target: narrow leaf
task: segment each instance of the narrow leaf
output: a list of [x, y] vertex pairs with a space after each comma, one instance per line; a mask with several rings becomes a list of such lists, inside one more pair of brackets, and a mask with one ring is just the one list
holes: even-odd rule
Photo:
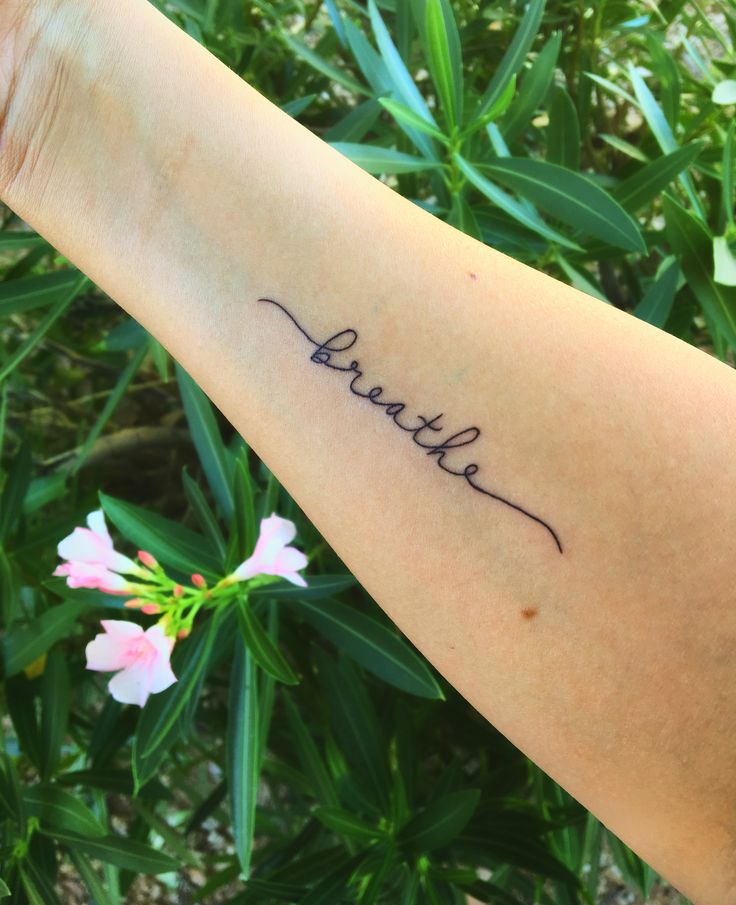
[[391, 174], [422, 171], [428, 169], [441, 167], [440, 163], [393, 149], [374, 145], [345, 142], [330, 142], [331, 146], [368, 172], [374, 174]]
[[546, 0], [531, 0], [525, 12], [519, 19], [519, 24], [517, 30], [478, 105], [473, 118], [478, 119], [490, 110], [508, 84], [511, 77], [518, 74], [538, 32]]
[[214, 498], [224, 519], [228, 521], [232, 518], [233, 502], [231, 490], [232, 480], [231, 470], [211, 403], [205, 393], [177, 361], [176, 366], [177, 381], [192, 438]]
[[227, 776], [236, 851], [244, 879], [249, 879], [251, 852], [255, 828], [255, 814], [258, 779], [258, 709], [255, 662], [249, 651], [241, 645], [236, 645], [232, 668], [228, 706], [228, 720], [226, 746], [227, 756]]
[[425, 662], [397, 635], [379, 622], [361, 612], [334, 599], [322, 601], [312, 601], [302, 600], [294, 603], [295, 609], [322, 634], [355, 660], [383, 680], [408, 693], [431, 699], [444, 699], [443, 693]]
[[678, 259], [688, 283], [704, 311], [713, 321], [731, 347], [736, 349], [736, 288], [723, 286], [715, 281], [712, 268], [712, 238], [703, 223], [685, 209], [669, 194], [665, 193], [663, 199], [663, 207], [666, 225], [666, 232], [671, 246]]
[[484, 169], [513, 189], [560, 220], [592, 236], [602, 239], [612, 245], [632, 251], [646, 252], [646, 246], [636, 223], [628, 213], [602, 189], [585, 178], [562, 167], [539, 160], [527, 158], [503, 158], [484, 165]]
[[258, 665], [267, 673], [280, 681], [291, 685], [298, 684], [299, 680], [283, 654], [275, 645], [255, 614], [251, 605], [244, 594], [236, 602], [239, 628], [244, 642]]

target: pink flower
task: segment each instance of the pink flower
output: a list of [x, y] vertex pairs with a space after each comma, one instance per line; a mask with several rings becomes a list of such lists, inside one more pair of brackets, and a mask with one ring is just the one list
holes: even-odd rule
[[177, 681], [170, 664], [170, 656], [175, 640], [166, 634], [160, 623], [145, 630], [135, 623], [119, 620], [102, 620], [101, 624], [106, 634], [98, 634], [86, 647], [87, 669], [106, 672], [113, 671], [118, 672], [107, 685], [113, 698], [122, 703], [144, 705], [150, 693], [161, 692]]
[[150, 577], [150, 573], [143, 569], [132, 560], [115, 550], [105, 523], [104, 513], [101, 509], [90, 513], [87, 517], [88, 528], [77, 527], [57, 545], [58, 556], [68, 561], [56, 567], [52, 575], [67, 577], [67, 586], [71, 588], [95, 588], [111, 593], [129, 593], [134, 587], [117, 573], [132, 574], [141, 577]]
[[293, 547], [286, 546], [296, 536], [296, 527], [291, 521], [280, 517], [274, 513], [268, 518], [261, 520], [259, 536], [252, 555], [242, 563], [229, 577], [232, 581], [244, 580], [259, 574], [266, 574], [280, 576], [294, 584], [304, 587], [308, 584], [300, 574], [296, 571], [302, 569], [309, 563], [304, 553]]
[[67, 576], [67, 586], [71, 588], [89, 588], [98, 589], [113, 594], [128, 594], [133, 590], [133, 586], [122, 576], [109, 570], [102, 565], [91, 563], [73, 561], [60, 564], [53, 572], [53, 576]]

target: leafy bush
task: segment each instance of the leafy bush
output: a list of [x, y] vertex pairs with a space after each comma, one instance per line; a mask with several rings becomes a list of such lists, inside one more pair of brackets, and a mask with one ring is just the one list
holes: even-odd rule
[[[66, 885], [80, 878], [95, 905], [109, 905], [159, 882], [178, 890], [178, 901], [249, 903], [463, 903], [468, 893], [484, 903], [594, 903], [603, 840], [631, 885], [648, 895], [658, 878], [652, 870], [473, 710], [418, 654], [359, 586], [274, 478], [164, 349], [45, 241], [4, 209], [0, 245], [3, 258], [0, 438], [5, 466], [0, 512], [0, 604], [4, 702], [0, 759], [0, 872], [14, 903], [71, 901]], [[728, 3], [548, 2], [480, 4], [442, 0], [339, 2], [160, 0], [160, 10], [308, 128], [411, 200], [480, 240], [731, 362], [736, 342], [736, 274], [733, 202], [736, 14]], [[64, 576], [53, 577], [57, 543], [100, 507], [119, 534], [118, 549], [143, 548], [160, 562], [173, 582], [192, 588], [192, 571], [213, 583], [252, 553], [258, 519], [274, 511], [296, 523], [299, 548], [308, 554], [306, 590], [281, 579], [253, 588], [217, 620], [202, 610], [190, 636], [177, 642], [172, 660], [179, 682], [135, 708], [110, 698], [100, 675], [85, 668], [85, 650], [101, 619], [139, 619], [115, 593], [67, 586]], [[221, 839], [208, 841], [210, 827], [220, 826]]]

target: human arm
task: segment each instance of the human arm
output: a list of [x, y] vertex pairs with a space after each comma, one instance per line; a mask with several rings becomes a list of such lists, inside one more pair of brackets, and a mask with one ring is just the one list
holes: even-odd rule
[[[696, 903], [734, 902], [734, 726], [736, 618], [730, 579], [736, 514], [728, 493], [712, 498], [713, 476], [733, 488], [736, 382], [732, 370], [702, 352], [486, 247], [432, 217], [347, 161], [253, 90], [142, 0], [125, 4], [37, 0], [13, 26], [19, 73], [0, 137], [1, 197], [158, 338], [185, 366], [273, 471], [377, 602], [457, 689], [503, 733]], [[356, 360], [364, 376], [352, 388], [384, 387], [382, 399], [405, 407], [392, 413], [350, 390]], [[350, 349], [326, 359], [318, 344], [349, 328]], [[422, 446], [474, 427], [454, 453]]]

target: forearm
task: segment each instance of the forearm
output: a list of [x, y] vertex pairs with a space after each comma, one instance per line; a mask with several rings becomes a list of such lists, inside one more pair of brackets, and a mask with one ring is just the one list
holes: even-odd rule
[[[38, 90], [22, 79], [0, 143], [4, 199], [159, 339], [185, 366], [271, 469], [378, 603], [460, 692], [519, 747], [699, 905], [736, 903], [734, 725], [736, 616], [731, 575], [736, 543], [736, 508], [729, 494], [713, 495], [714, 475], [723, 487], [736, 487], [736, 378], [729, 368], [690, 346], [488, 248], [432, 217], [353, 165], [271, 104], [145, 3], [90, 3], [59, 6], [54, 59], [61, 62], [55, 114], [26, 144], [32, 91], [54, 91], [37, 60]], [[83, 11], [85, 62], [73, 53], [80, 32], [68, 24], [69, 6]], [[326, 352], [319, 345], [348, 328], [357, 333], [349, 350]]]

